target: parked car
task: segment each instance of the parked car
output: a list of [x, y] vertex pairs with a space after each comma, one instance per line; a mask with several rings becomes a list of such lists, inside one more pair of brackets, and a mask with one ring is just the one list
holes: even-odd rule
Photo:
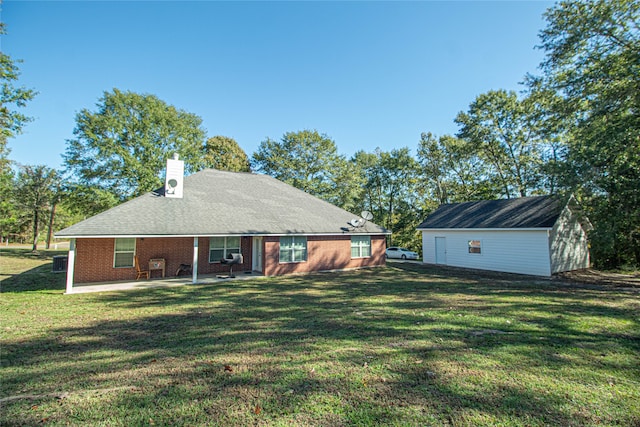
[[405, 259], [418, 260], [418, 254], [405, 248], [399, 247], [390, 247], [386, 249], [386, 257], [389, 258]]

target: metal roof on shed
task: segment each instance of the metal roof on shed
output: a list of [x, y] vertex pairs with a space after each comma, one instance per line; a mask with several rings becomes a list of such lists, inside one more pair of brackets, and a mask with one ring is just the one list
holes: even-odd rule
[[441, 205], [437, 210], [430, 214], [424, 222], [419, 225], [417, 229], [495, 229], [552, 228], [556, 222], [564, 206], [558, 198], [553, 196], [539, 196], [535, 197], [525, 197], [512, 199], [488, 200]]

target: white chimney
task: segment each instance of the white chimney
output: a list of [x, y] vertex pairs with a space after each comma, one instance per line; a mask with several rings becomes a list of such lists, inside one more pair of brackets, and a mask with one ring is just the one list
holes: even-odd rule
[[179, 156], [176, 152], [171, 159], [167, 159], [165, 186], [165, 197], [176, 198], [183, 198], [184, 161], [178, 160]]

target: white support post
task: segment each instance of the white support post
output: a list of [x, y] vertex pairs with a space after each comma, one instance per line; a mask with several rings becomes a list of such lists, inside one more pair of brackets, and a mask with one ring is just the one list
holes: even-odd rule
[[72, 293], [73, 289], [73, 284], [75, 261], [75, 248], [76, 238], [70, 239], [70, 243], [68, 255], [67, 269], [66, 286], [66, 294]]
[[192, 282], [194, 285], [197, 281], [198, 263], [198, 237], [194, 237], [194, 246], [193, 259], [192, 278]]

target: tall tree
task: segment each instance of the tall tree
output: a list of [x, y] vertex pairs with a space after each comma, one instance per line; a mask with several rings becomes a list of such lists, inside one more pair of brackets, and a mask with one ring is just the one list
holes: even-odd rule
[[8, 239], [10, 234], [15, 233], [15, 227], [18, 222], [18, 210], [16, 205], [15, 178], [13, 170], [8, 166], [5, 171], [0, 171], [0, 242]]
[[481, 159], [473, 145], [467, 141], [449, 135], [445, 135], [438, 138], [430, 133], [422, 133], [417, 154], [417, 159], [420, 165], [421, 181], [426, 188], [425, 195], [439, 204], [459, 202], [482, 199], [491, 199], [499, 196], [499, 191], [491, 180], [486, 163]]
[[222, 170], [238, 172], [251, 172], [249, 159], [244, 151], [240, 147], [236, 141], [232, 138], [221, 136], [215, 136], [207, 139], [204, 148], [204, 166]]
[[504, 197], [527, 196], [541, 187], [542, 144], [541, 135], [534, 121], [534, 104], [527, 98], [520, 100], [514, 91], [496, 90], [479, 95], [472, 103], [467, 112], [460, 112], [455, 120], [461, 127], [458, 136], [467, 140], [475, 146], [479, 154], [492, 168], [495, 180], [501, 186]]
[[332, 172], [334, 185], [336, 190], [332, 196], [326, 200], [331, 203], [346, 210], [355, 214], [360, 213], [365, 209], [361, 202], [361, 194], [366, 180], [359, 172], [357, 165], [353, 162], [341, 157], [335, 164], [335, 170]]
[[354, 154], [350, 161], [354, 168], [359, 179], [361, 189], [358, 196], [358, 202], [363, 209], [372, 212], [374, 216], [373, 221], [381, 225], [384, 218], [382, 187], [380, 182], [379, 165], [379, 156], [375, 153], [370, 153], [360, 150]]
[[561, 98], [553, 91], [543, 87], [539, 84], [532, 84], [528, 89], [528, 98], [533, 107], [532, 121], [536, 123], [538, 131], [545, 141], [542, 152], [542, 163], [541, 168], [542, 188], [550, 194], [567, 193], [575, 192], [576, 181], [575, 174], [572, 170], [572, 165], [567, 161], [571, 123], [564, 117], [554, 113], [562, 102]]
[[592, 234], [592, 254], [597, 266], [613, 267], [630, 261], [640, 265], [640, 137], [640, 3], [634, 0], [578, 0], [560, 2], [545, 12], [547, 26], [540, 32], [541, 48], [546, 54], [541, 65], [542, 76], [529, 76], [528, 81], [531, 88], [551, 91], [560, 98], [551, 112], [556, 120], [568, 122], [567, 160], [575, 174], [578, 191], [588, 209], [595, 228]]
[[[14, 86], [20, 75], [20, 73], [17, 62], [4, 52], [0, 52], [0, 172], [8, 166], [7, 161], [8, 148], [7, 147], [7, 139], [21, 133], [24, 124], [32, 120], [31, 118], [19, 112], [16, 108], [22, 108], [26, 106], [27, 102], [33, 99], [37, 93], [33, 90], [20, 86]], [[0, 36], [6, 34], [4, 23], [0, 23]]]
[[47, 222], [48, 217], [54, 198], [54, 189], [58, 185], [59, 181], [58, 175], [55, 170], [49, 168], [43, 165], [37, 166], [22, 166], [17, 176], [16, 185], [16, 190], [19, 195], [16, 199], [18, 205], [23, 215], [23, 224], [29, 225], [32, 231], [32, 250], [36, 252], [41, 229]]
[[77, 115], [73, 139], [67, 141], [67, 148], [64, 157], [67, 170], [86, 191], [104, 191], [112, 194], [120, 201], [145, 193], [161, 186], [167, 159], [177, 152], [185, 163], [185, 169], [187, 173], [199, 170], [203, 164], [203, 147], [205, 136], [201, 118], [167, 104], [154, 95], [125, 92], [115, 89], [111, 92], [105, 92], [99, 101], [95, 113], [83, 108]]
[[392, 231], [394, 244], [404, 244], [408, 246], [415, 247], [414, 239], [416, 234], [415, 228], [419, 222], [418, 213], [415, 208], [418, 202], [417, 181], [417, 162], [411, 155], [409, 149], [405, 147], [387, 152], [377, 149], [374, 153], [356, 152], [352, 160], [360, 171], [364, 179], [364, 186], [361, 195], [361, 204], [374, 214], [374, 221]]
[[338, 176], [341, 169], [345, 163], [344, 157], [338, 154], [335, 142], [325, 134], [321, 134], [315, 130], [301, 130], [303, 131], [285, 133], [279, 142], [269, 138], [261, 142], [257, 150], [252, 157], [252, 164], [255, 170], [272, 176], [306, 192], [328, 201], [334, 201], [339, 197]]
[[50, 207], [49, 218], [47, 226], [46, 249], [50, 249], [51, 241], [54, 232], [54, 228], [57, 212], [58, 206], [62, 200], [64, 195], [64, 185], [60, 180], [61, 176], [56, 172], [55, 181], [51, 186], [51, 194]]

